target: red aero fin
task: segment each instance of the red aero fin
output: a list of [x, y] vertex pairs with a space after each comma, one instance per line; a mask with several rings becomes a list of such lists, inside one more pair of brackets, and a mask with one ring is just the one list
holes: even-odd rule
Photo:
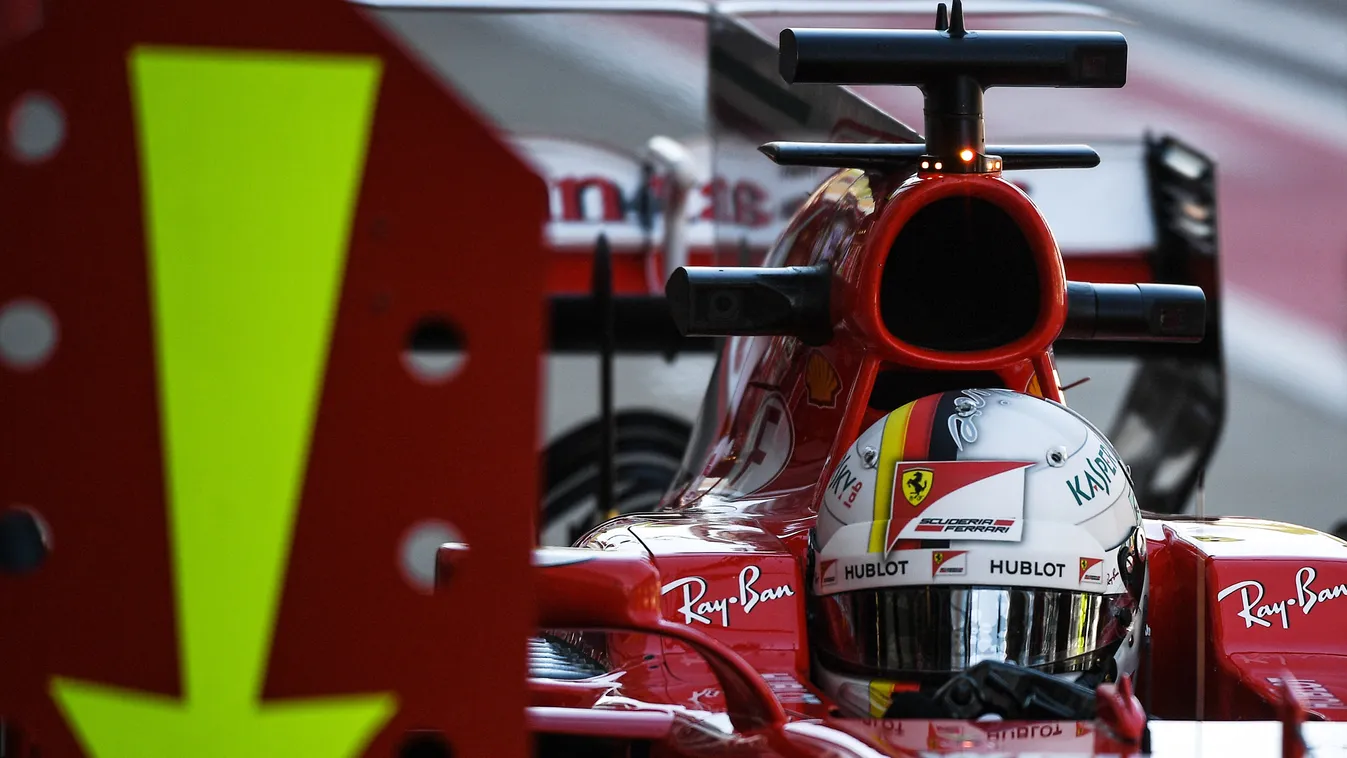
[[1277, 714], [1282, 726], [1282, 758], [1303, 758], [1306, 753], [1306, 746], [1300, 725], [1305, 721], [1306, 711], [1289, 683], [1295, 679], [1288, 671], [1281, 678], [1278, 688], [1280, 697], [1276, 705]]
[[1139, 700], [1134, 695], [1131, 676], [1122, 676], [1117, 683], [1099, 685], [1096, 690], [1098, 717], [1113, 738], [1127, 745], [1137, 746], [1142, 745], [1146, 729], [1147, 715]]

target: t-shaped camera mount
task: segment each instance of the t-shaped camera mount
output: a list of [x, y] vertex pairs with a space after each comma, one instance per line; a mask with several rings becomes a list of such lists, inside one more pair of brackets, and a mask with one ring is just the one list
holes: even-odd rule
[[772, 143], [763, 150], [779, 163], [850, 166], [861, 163], [918, 161], [922, 171], [950, 173], [988, 173], [1005, 169], [1097, 166], [1098, 155], [1084, 146], [1061, 146], [988, 148], [984, 141], [983, 92], [993, 86], [1118, 88], [1126, 83], [1127, 42], [1119, 32], [992, 31], [972, 32], [965, 28], [962, 0], [954, 0], [952, 13], [947, 14], [944, 3], [939, 4], [935, 30], [887, 29], [784, 29], [780, 36], [780, 73], [787, 83], [877, 84], [916, 86], [925, 94], [925, 145], [842, 145], [835, 151], [810, 143]]

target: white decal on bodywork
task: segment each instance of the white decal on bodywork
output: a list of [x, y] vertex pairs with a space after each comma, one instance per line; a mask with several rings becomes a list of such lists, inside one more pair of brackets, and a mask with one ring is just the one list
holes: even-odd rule
[[1347, 596], [1347, 584], [1340, 584], [1317, 591], [1312, 585], [1317, 575], [1316, 569], [1306, 566], [1297, 571], [1295, 581], [1296, 597], [1268, 603], [1261, 603], [1266, 592], [1262, 583], [1255, 580], [1241, 581], [1222, 589], [1217, 596], [1218, 603], [1238, 591], [1242, 607], [1236, 615], [1244, 621], [1246, 629], [1256, 626], [1271, 628], [1272, 622], [1268, 619], [1279, 618], [1282, 629], [1289, 629], [1289, 608], [1298, 605], [1306, 616], [1320, 603]]
[[720, 626], [727, 628], [731, 627], [729, 612], [730, 606], [739, 605], [747, 615], [762, 603], [795, 595], [788, 583], [774, 588], [756, 589], [755, 584], [762, 575], [758, 566], [751, 565], [742, 569], [738, 576], [738, 593], [727, 597], [703, 600], [707, 590], [707, 581], [701, 577], [690, 577], [673, 581], [661, 587], [661, 596], [676, 590], [682, 589], [682, 602], [677, 611], [682, 616], [685, 624], [699, 623], [711, 626], [712, 616], [719, 614]]

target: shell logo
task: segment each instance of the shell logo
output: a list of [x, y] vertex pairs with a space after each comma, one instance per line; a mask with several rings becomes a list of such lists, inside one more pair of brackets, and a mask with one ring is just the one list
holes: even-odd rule
[[834, 408], [841, 388], [840, 378], [835, 368], [823, 353], [817, 350], [812, 350], [807, 361], [805, 375], [807, 398], [810, 405], [826, 408]]

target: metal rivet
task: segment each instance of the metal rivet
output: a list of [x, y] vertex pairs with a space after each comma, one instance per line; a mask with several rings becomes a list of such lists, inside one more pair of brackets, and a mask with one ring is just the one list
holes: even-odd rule
[[42, 302], [32, 299], [19, 299], [8, 303], [0, 309], [0, 362], [14, 370], [32, 370], [46, 363], [54, 351], [59, 336], [57, 321], [51, 310]]
[[877, 465], [879, 455], [876, 449], [869, 447], [863, 449], [861, 456], [863, 464], [868, 468], [875, 468]]
[[437, 553], [440, 546], [446, 543], [463, 541], [460, 532], [451, 524], [442, 520], [423, 520], [412, 525], [404, 535], [399, 548], [399, 562], [405, 580], [417, 590], [428, 593], [434, 591]]
[[467, 357], [464, 340], [461, 333], [453, 324], [442, 318], [428, 318], [421, 321], [412, 329], [402, 354], [403, 364], [416, 379], [426, 383], [437, 384], [446, 382], [461, 371]]
[[1058, 446], [1048, 450], [1046, 457], [1047, 463], [1052, 467], [1061, 467], [1065, 465], [1068, 459], [1067, 451], [1064, 447]]
[[17, 160], [26, 163], [39, 163], [52, 157], [64, 142], [66, 130], [64, 114], [59, 102], [44, 92], [29, 92], [20, 96], [11, 107], [8, 120], [10, 154]]

